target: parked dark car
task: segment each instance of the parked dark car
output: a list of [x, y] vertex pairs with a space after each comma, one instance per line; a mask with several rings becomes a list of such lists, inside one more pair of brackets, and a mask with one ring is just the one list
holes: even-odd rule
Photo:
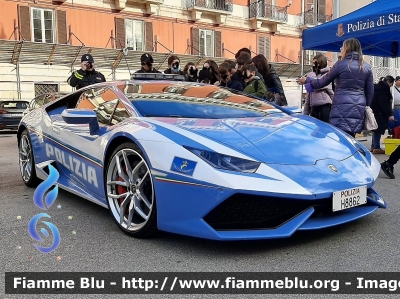
[[9, 129], [17, 129], [20, 122], [23, 116], [23, 113], [29, 105], [29, 101], [11, 100], [0, 100], [0, 130]]
[[55, 92], [51, 93], [47, 93], [39, 95], [34, 98], [29, 102], [29, 106], [27, 108], [23, 113], [23, 116], [27, 115], [29, 112], [57, 99], [63, 96], [68, 94], [69, 93], [58, 92]]

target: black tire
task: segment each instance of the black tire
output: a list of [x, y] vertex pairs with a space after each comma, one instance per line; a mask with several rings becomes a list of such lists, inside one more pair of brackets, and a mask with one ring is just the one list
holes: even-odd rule
[[[136, 144], [130, 142], [126, 142], [118, 146], [113, 152], [107, 164], [107, 168], [105, 174], [105, 192], [108, 205], [112, 217], [122, 231], [128, 235], [137, 238], [149, 238], [154, 236], [158, 233], [157, 224], [157, 211], [154, 187], [148, 163], [140, 150]], [[117, 161], [121, 159], [122, 152], [124, 152], [128, 160], [128, 163], [133, 171], [138, 165], [138, 172], [136, 180], [132, 174], [132, 181], [128, 174], [124, 160], [120, 167], [124, 173], [125, 179], [129, 179], [129, 187], [122, 191], [117, 188], [126, 188], [113, 183], [109, 184], [109, 182], [119, 181], [124, 184], [126, 184], [125, 180], [117, 174], [118, 170]], [[143, 219], [136, 210], [137, 207], [143, 213], [148, 210], [147, 220], [142, 224], [133, 223], [133, 217], [138, 220]], [[128, 214], [127, 216], [128, 199], [123, 200], [109, 197], [109, 194], [117, 196], [128, 193], [133, 195], [130, 196]], [[120, 210], [121, 204], [124, 204], [124, 215], [121, 220]], [[140, 173], [141, 170], [146, 170], [147, 175]], [[132, 214], [130, 217], [131, 206], [134, 205]], [[144, 180], [140, 179], [140, 175], [144, 176]], [[151, 202], [151, 208], [147, 207]], [[138, 191], [141, 195], [141, 197], [138, 196]], [[147, 198], [151, 196], [151, 201]], [[128, 220], [131, 217], [131, 221]]]
[[[36, 187], [42, 182], [37, 176], [36, 172], [35, 163], [31, 140], [27, 130], [24, 130], [21, 135], [18, 143], [19, 155], [19, 165], [21, 177], [25, 184], [29, 187]], [[29, 162], [31, 166], [31, 170], [29, 175], [26, 167], [29, 167]], [[25, 149], [21, 148], [25, 146]], [[23, 154], [24, 151], [27, 154]]]

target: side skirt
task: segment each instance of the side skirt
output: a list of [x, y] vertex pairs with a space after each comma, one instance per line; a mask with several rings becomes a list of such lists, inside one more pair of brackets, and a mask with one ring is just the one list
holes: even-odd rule
[[[73, 181], [69, 180], [69, 184], [72, 186], [67, 186], [59, 182], [57, 182], [58, 186], [62, 189], [92, 202], [103, 207], [108, 209], [108, 205], [102, 202], [98, 197], [99, 196], [94, 196], [90, 191], [86, 190], [85, 193], [78, 191], [83, 188], [77, 186]], [[35, 165], [36, 171], [37, 176], [42, 180], [46, 180], [48, 176], [47, 166], [50, 164], [55, 168], [57, 169], [56, 164], [54, 160], [49, 160]]]

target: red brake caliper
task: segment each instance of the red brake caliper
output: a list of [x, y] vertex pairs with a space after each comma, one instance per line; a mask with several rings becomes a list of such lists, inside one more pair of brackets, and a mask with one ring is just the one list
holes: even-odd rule
[[[117, 187], [117, 193], [119, 194], [123, 194], [127, 192], [127, 187], [119, 185]], [[129, 213], [129, 206], [127, 206], [125, 210], [125, 213]], [[124, 181], [122, 177], [120, 175], [118, 178], [118, 181]], [[120, 198], [119, 201], [121, 205], [122, 203], [124, 199], [125, 198]], [[124, 167], [123, 170], [126, 174], [127, 173], [126, 171], [126, 167]]]
[[[127, 192], [127, 187], [119, 185], [117, 187], [117, 193], [119, 194], [123, 194]], [[124, 199], [125, 198], [121, 198], [119, 199], [120, 203], [121, 205], [122, 203]], [[119, 176], [118, 181], [124, 181], [122, 177], [120, 177]]]

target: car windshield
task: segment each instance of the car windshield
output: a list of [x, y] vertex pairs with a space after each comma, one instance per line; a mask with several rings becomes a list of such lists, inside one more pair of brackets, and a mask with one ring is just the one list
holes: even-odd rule
[[0, 103], [0, 108], [3, 109], [8, 109], [6, 110], [15, 109], [25, 109], [27, 108], [29, 103], [24, 101], [5, 101]]
[[275, 107], [263, 101], [226, 89], [211, 85], [206, 85], [184, 82], [170, 82], [154, 81], [152, 82], [131, 82], [119, 87], [121, 88], [141, 116], [154, 117], [206, 118], [233, 118], [262, 117], [268, 115], [268, 110], [276, 109]]

